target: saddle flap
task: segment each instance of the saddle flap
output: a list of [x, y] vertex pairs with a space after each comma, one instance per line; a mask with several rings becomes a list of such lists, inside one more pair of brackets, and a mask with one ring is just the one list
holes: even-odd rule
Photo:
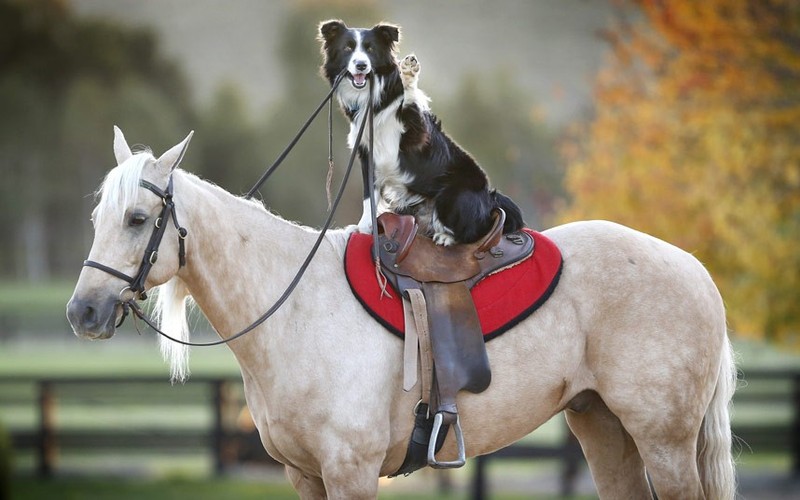
[[474, 393], [480, 393], [489, 386], [491, 379], [491, 372], [478, 317], [469, 290], [465, 284], [426, 283], [421, 286], [426, 299], [428, 319], [431, 333], [431, 344], [434, 361], [434, 368], [440, 399], [433, 407], [438, 411], [451, 406], [454, 410], [456, 394], [462, 389]]

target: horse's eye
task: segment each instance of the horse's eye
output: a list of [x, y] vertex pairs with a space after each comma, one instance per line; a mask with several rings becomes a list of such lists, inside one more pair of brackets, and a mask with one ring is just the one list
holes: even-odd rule
[[128, 225], [131, 226], [139, 226], [143, 224], [144, 224], [147, 219], [147, 218], [144, 214], [136, 213], [137, 214], [132, 214], [128, 220]]

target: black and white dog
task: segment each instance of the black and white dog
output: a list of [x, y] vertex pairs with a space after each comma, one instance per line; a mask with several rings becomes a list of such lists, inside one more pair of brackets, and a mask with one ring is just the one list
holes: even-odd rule
[[442, 131], [440, 120], [429, 111], [428, 98], [417, 86], [420, 64], [413, 54], [398, 62], [395, 56], [395, 45], [400, 39], [400, 27], [388, 24], [379, 24], [370, 29], [348, 28], [341, 20], [331, 20], [319, 24], [319, 36], [324, 60], [321, 72], [331, 85], [344, 70], [348, 81], [341, 82], [336, 93], [342, 108], [351, 123], [348, 141], [351, 148], [358, 147], [365, 182], [364, 212], [358, 226], [360, 232], [371, 232], [369, 189], [366, 180], [369, 138], [366, 130], [359, 145], [354, 144], [361, 121], [366, 118], [368, 99], [372, 99], [374, 110], [374, 141], [375, 189], [379, 212], [386, 211], [415, 215], [422, 232], [441, 245], [476, 242], [489, 231], [493, 222], [492, 210], [498, 206], [506, 212], [504, 232], [520, 230], [524, 225], [521, 211], [512, 200], [495, 190], [490, 190], [487, 176], [474, 159]]

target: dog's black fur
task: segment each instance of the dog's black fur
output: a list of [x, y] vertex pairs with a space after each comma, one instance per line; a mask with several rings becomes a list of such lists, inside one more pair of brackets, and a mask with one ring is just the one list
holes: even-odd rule
[[[345, 69], [347, 81], [341, 83], [337, 91], [337, 97], [345, 114], [351, 122], [350, 146], [354, 147], [355, 133], [366, 108], [371, 89], [375, 116], [375, 158], [376, 190], [385, 210], [416, 215], [423, 231], [439, 244], [468, 243], [477, 241], [489, 231], [493, 222], [492, 210], [498, 206], [506, 212], [504, 232], [517, 231], [524, 226], [522, 213], [515, 203], [505, 195], [491, 189], [486, 174], [472, 157], [443, 132], [439, 119], [429, 111], [426, 97], [416, 86], [420, 64], [412, 54], [399, 63], [395, 56], [395, 46], [400, 36], [399, 26], [379, 24], [370, 29], [349, 29], [340, 19], [321, 23], [319, 31], [324, 61], [320, 72], [332, 84]], [[366, 132], [358, 150], [365, 178], [369, 166]], [[369, 221], [366, 213], [359, 224], [360, 231], [369, 231]], [[365, 181], [365, 201], [370, 194]]]

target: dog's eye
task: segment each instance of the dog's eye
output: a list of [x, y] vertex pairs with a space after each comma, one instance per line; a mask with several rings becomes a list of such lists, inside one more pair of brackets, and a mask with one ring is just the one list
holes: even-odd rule
[[345, 51], [349, 52], [353, 51], [355, 47], [355, 43], [351, 41], [352, 42], [348, 42], [346, 46], [344, 48]]
[[136, 226], [140, 226], [146, 222], [147, 218], [144, 214], [139, 213], [135, 213], [130, 216], [128, 220], [128, 225], [132, 227]]
[[369, 43], [365, 44], [364, 43], [364, 48], [365, 48], [367, 52], [372, 53], [374, 49], [373, 48], [372, 44], [367, 44]]

